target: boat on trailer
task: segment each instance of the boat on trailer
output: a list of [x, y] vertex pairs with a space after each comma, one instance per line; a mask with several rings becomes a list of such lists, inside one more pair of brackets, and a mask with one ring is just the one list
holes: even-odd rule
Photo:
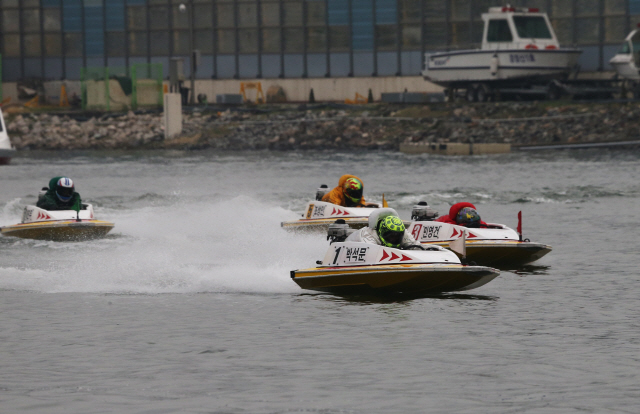
[[26, 206], [24, 210], [21, 223], [0, 227], [0, 233], [4, 236], [10, 236], [29, 239], [56, 241], [81, 241], [102, 238], [114, 227], [114, 223], [96, 220], [92, 204], [83, 204], [83, 209], [79, 211], [71, 210], [45, 210], [32, 205]]
[[[522, 94], [528, 90], [533, 93], [540, 93], [535, 86], [544, 87], [544, 94], [554, 91], [553, 80], [564, 79], [575, 69], [578, 58], [582, 52], [579, 48], [561, 48], [547, 15], [534, 8], [516, 8], [508, 6], [489, 8], [488, 13], [481, 14], [484, 25], [481, 49], [458, 50], [425, 54], [423, 78], [446, 88], [451, 99], [457, 89], [464, 89], [468, 102], [491, 100], [497, 93], [509, 93], [510, 87]], [[528, 82], [535, 87], [529, 89], [522, 86]]]
[[635, 99], [640, 98], [640, 23], [638, 27], [630, 32], [625, 39], [619, 51], [609, 62], [615, 70], [618, 77], [625, 81], [625, 90], [632, 92]]
[[0, 112], [0, 165], [5, 165], [9, 164], [12, 158], [16, 151], [14, 147], [13, 147], [9, 138], [4, 118], [1, 109]]

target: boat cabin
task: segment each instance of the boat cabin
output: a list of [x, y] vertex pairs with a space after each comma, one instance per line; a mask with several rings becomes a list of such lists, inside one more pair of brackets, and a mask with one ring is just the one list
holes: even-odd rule
[[484, 29], [482, 45], [482, 50], [529, 49], [559, 49], [559, 44], [546, 13], [539, 12], [537, 8], [516, 8], [508, 6], [489, 8], [489, 12], [481, 14], [484, 22]]
[[636, 81], [640, 80], [640, 75], [639, 71], [640, 65], [640, 29], [636, 29], [631, 31], [624, 41], [621, 48], [615, 56], [610, 61], [610, 63], [614, 68], [619, 76], [625, 79]]
[[636, 68], [640, 68], [640, 30], [636, 29], [631, 32], [627, 37], [623, 43], [621, 48], [618, 54], [623, 54], [631, 56], [632, 60], [636, 67]]

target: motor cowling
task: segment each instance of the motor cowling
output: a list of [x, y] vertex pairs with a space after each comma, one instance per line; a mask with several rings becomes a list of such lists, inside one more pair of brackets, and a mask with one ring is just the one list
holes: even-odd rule
[[49, 189], [48, 187], [42, 187], [38, 194], [38, 201], [41, 201]]
[[330, 240], [330, 243], [339, 242], [345, 241], [348, 236], [355, 232], [355, 229], [351, 229], [344, 219], [337, 219], [333, 224], [329, 225], [327, 233], [327, 240]]
[[439, 213], [435, 210], [431, 209], [428, 205], [426, 201], [422, 201], [415, 205], [412, 209], [411, 216], [411, 220], [416, 221], [433, 221], [438, 217]]
[[326, 195], [329, 191], [329, 189], [327, 185], [325, 184], [323, 184], [317, 189], [316, 194], [316, 201], [321, 201], [324, 195]]

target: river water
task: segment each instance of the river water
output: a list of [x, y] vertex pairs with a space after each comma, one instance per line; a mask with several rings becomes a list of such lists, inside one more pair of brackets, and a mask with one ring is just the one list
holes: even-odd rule
[[[23, 153], [0, 171], [0, 226], [19, 222], [24, 205], [35, 203], [37, 192], [54, 175], [72, 176], [84, 201], [93, 203], [98, 217], [117, 225], [106, 239], [82, 243], [62, 243], [0, 238], [0, 408], [1, 413], [454, 413], [637, 413], [640, 409], [640, 295], [639, 249], [640, 155], [629, 152], [587, 150], [465, 157], [411, 156], [395, 153], [273, 153], [153, 152]], [[406, 219], [414, 203], [424, 200], [445, 215], [453, 202], [472, 201], [484, 220], [515, 227], [517, 211], [522, 211], [524, 237], [553, 246], [554, 250], [535, 264], [505, 272], [482, 288], [464, 293], [425, 297], [339, 296], [303, 291], [289, 279], [289, 270], [313, 266], [329, 246], [321, 235], [291, 235], [280, 229], [280, 222], [298, 217], [320, 183], [333, 187], [344, 172], [362, 177], [368, 200], [379, 201], [383, 195]]]

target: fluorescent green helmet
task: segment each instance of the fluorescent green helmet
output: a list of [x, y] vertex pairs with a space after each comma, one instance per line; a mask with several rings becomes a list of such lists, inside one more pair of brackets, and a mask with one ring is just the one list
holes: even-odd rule
[[405, 227], [403, 222], [398, 216], [386, 216], [379, 224], [377, 231], [379, 238], [384, 245], [388, 247], [397, 248], [401, 246], [405, 231]]

